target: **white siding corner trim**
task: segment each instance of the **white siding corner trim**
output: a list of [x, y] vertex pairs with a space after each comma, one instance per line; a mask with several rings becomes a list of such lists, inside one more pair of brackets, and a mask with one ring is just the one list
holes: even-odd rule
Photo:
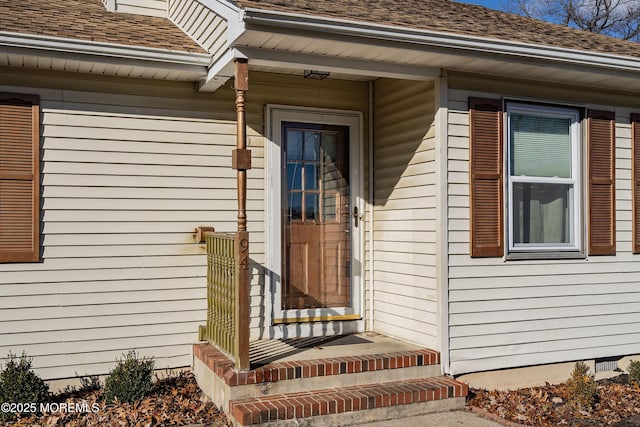
[[436, 165], [437, 195], [436, 206], [440, 208], [437, 215], [436, 228], [437, 251], [436, 262], [437, 267], [436, 276], [436, 285], [438, 289], [439, 307], [439, 322], [441, 365], [443, 373], [450, 373], [449, 340], [449, 307], [448, 242], [447, 226], [448, 222], [448, 161], [448, 83], [445, 72], [442, 78], [435, 82], [436, 124]]

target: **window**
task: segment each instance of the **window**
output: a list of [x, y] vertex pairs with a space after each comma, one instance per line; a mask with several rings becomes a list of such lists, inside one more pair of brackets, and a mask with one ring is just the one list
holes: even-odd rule
[[39, 108], [39, 97], [30, 95], [0, 93], [0, 262], [35, 262], [39, 260]]
[[580, 150], [579, 111], [575, 109], [532, 105], [519, 103], [508, 103], [507, 107], [508, 197], [509, 252], [577, 251], [581, 248], [580, 205]]
[[[616, 255], [615, 201], [615, 113], [610, 111], [587, 110], [585, 119], [581, 118], [580, 109], [512, 102], [506, 102], [506, 113], [502, 99], [469, 98], [470, 124], [470, 194], [470, 256], [475, 257], [503, 257], [507, 253], [517, 257], [545, 257], [572, 256], [586, 248], [587, 255]], [[582, 156], [586, 157], [586, 173], [581, 172]], [[588, 240], [583, 244], [582, 236], [587, 236]], [[585, 215], [580, 214], [584, 205]]]

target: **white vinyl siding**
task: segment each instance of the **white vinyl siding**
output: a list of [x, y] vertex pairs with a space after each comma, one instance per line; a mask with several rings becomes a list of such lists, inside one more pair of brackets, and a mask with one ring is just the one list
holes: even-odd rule
[[[233, 173], [218, 182], [209, 178], [225, 164], [224, 145], [231, 145], [228, 139], [211, 137], [223, 123], [204, 118], [208, 102], [196, 101], [187, 110], [181, 98], [108, 94], [76, 90], [18, 89], [23, 92], [40, 94], [42, 98], [42, 263], [35, 265], [14, 264], [0, 266], [0, 354], [25, 352], [34, 358], [34, 366], [44, 378], [72, 377], [76, 375], [105, 373], [121, 353], [133, 348], [155, 357], [157, 367], [187, 366], [191, 363], [190, 343], [197, 340], [197, 328], [204, 318], [206, 306], [204, 247], [194, 242], [193, 230], [197, 225], [231, 223], [233, 212], [214, 212], [215, 206], [230, 198], [228, 192], [212, 190], [218, 186], [231, 186]], [[185, 89], [181, 95], [186, 99], [190, 93]], [[1, 87], [5, 91], [19, 88]]]
[[421, 82], [381, 79], [374, 83], [374, 279], [375, 286], [374, 309], [374, 331], [392, 336], [432, 348], [438, 348], [438, 311], [436, 277], [435, 193], [436, 189], [435, 167], [434, 86], [432, 82]]
[[[115, 4], [115, 11], [117, 12], [137, 14], [160, 17], [167, 17], [167, 0], [113, 0]], [[103, 0], [105, 3], [107, 0]]]
[[[234, 92], [223, 87], [215, 94], [196, 93], [191, 84], [68, 76], [32, 71], [0, 71], [1, 91], [39, 94], [42, 100], [42, 190], [43, 262], [36, 264], [0, 264], [0, 359], [10, 352], [30, 354], [37, 372], [47, 379], [107, 373], [121, 354], [135, 348], [142, 354], [155, 356], [157, 368], [188, 366], [192, 363], [191, 344], [197, 341], [198, 326], [206, 322], [206, 258], [203, 245], [194, 242], [194, 227], [211, 224], [217, 231], [230, 232], [236, 230], [236, 173], [231, 167], [231, 151], [236, 146]], [[248, 174], [248, 223], [251, 245], [251, 338], [265, 337], [264, 257], [264, 169], [263, 106], [269, 102], [367, 111], [367, 85], [362, 83], [328, 81], [314, 82], [295, 77], [251, 74], [251, 97], [248, 103], [248, 144], [252, 152], [252, 168]]]
[[196, 0], [170, 0], [169, 5], [169, 18], [181, 29], [207, 51], [215, 57], [219, 53], [227, 46], [227, 41], [226, 37], [227, 23], [224, 19]]
[[[449, 211], [448, 235], [449, 239], [449, 305], [451, 373], [455, 374], [513, 367], [639, 353], [640, 349], [640, 330], [637, 325], [640, 296], [640, 264], [636, 255], [631, 254], [631, 171], [630, 109], [615, 104], [629, 105], [634, 101], [629, 98], [615, 98], [601, 94], [535, 86], [526, 87], [502, 82], [461, 79], [449, 91], [448, 141]], [[517, 95], [560, 104], [569, 102], [589, 108], [616, 111], [616, 208], [617, 254], [613, 256], [592, 256], [585, 259], [530, 260], [506, 261], [502, 258], [473, 258], [469, 257], [468, 96], [491, 98]], [[500, 93], [498, 87], [511, 88], [512, 92]], [[483, 88], [485, 92], [472, 91], [470, 87]]]

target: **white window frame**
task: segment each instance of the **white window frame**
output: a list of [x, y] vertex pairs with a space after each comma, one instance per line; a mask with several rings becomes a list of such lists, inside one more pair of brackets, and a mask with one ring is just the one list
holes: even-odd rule
[[[577, 108], [530, 104], [518, 102], [506, 102], [506, 119], [507, 123], [505, 139], [506, 143], [506, 155], [505, 165], [507, 177], [507, 200], [508, 210], [507, 214], [508, 246], [508, 253], [533, 253], [582, 252], [582, 204], [581, 143], [580, 110]], [[512, 175], [511, 154], [512, 149], [511, 132], [511, 113], [528, 114], [545, 117], [562, 118], [567, 118], [571, 120], [570, 131], [571, 135], [572, 155], [571, 178], [515, 176]], [[514, 203], [513, 189], [516, 183], [528, 183], [536, 183], [571, 184], [572, 188], [570, 195], [572, 215], [572, 224], [570, 232], [570, 242], [566, 244], [514, 244], [514, 232], [513, 227]]]

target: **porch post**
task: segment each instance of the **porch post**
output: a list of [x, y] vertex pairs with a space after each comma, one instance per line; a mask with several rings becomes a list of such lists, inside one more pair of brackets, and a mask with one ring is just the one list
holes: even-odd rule
[[249, 330], [250, 312], [249, 307], [250, 303], [249, 294], [249, 234], [247, 230], [246, 204], [247, 172], [251, 167], [251, 151], [247, 150], [246, 123], [246, 100], [245, 95], [248, 89], [248, 61], [244, 59], [237, 59], [235, 65], [235, 81], [237, 124], [237, 148], [233, 150], [232, 161], [232, 167], [237, 170], [238, 207], [237, 224], [237, 231], [235, 235], [235, 251], [238, 293], [238, 300], [235, 305], [237, 327], [235, 335], [236, 359], [236, 368], [240, 370], [248, 370], [250, 366], [249, 355]]

